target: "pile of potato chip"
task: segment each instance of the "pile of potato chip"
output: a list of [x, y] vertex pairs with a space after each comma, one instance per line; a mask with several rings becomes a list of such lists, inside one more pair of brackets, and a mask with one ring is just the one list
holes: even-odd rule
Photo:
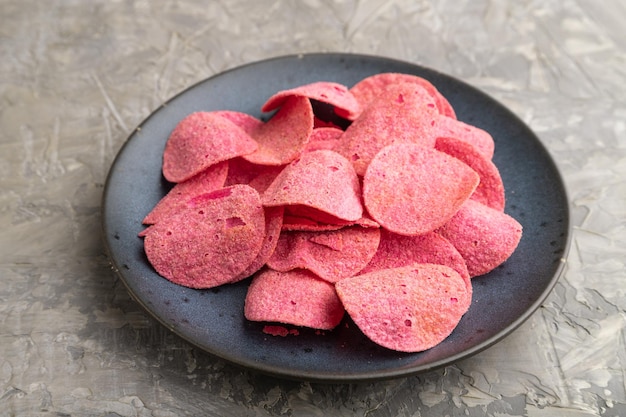
[[[504, 186], [498, 170], [493, 163], [494, 141], [488, 132], [457, 120], [453, 107], [428, 80], [414, 75], [384, 72], [364, 79], [351, 88], [326, 80], [281, 91], [268, 98], [260, 110], [273, 113], [267, 122], [237, 111], [196, 112], [181, 120], [169, 136], [163, 155], [163, 176], [175, 185], [142, 221], [148, 227], [141, 232], [148, 261], [163, 278], [190, 288], [207, 289], [251, 278], [243, 313], [248, 320], [266, 322], [268, 333], [279, 334], [283, 325], [332, 331], [347, 313], [364, 334], [380, 346], [403, 352], [423, 351], [437, 345], [451, 333], [472, 303], [472, 278], [491, 271], [511, 256], [521, 239], [522, 226], [505, 212]], [[281, 334], [298, 334], [287, 330]]]

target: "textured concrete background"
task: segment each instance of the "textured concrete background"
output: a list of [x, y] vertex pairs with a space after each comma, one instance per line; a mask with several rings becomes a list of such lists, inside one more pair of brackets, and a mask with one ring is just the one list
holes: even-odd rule
[[[4, 0], [0, 2], [0, 416], [412, 416], [626, 416], [626, 101], [626, 5], [620, 0], [522, 0], [406, 0], [206, 1]], [[530, 125], [556, 159], [569, 189], [574, 228], [567, 270], [542, 308], [512, 335], [482, 353], [451, 366], [417, 376], [376, 383], [328, 385], [284, 381], [238, 369], [191, 347], [149, 318], [128, 295], [107, 264], [100, 237], [100, 204], [104, 181], [113, 158], [133, 129], [165, 100], [190, 85], [220, 71], [257, 60], [287, 54], [324, 51], [369, 53], [415, 62], [458, 77], [500, 100]]]

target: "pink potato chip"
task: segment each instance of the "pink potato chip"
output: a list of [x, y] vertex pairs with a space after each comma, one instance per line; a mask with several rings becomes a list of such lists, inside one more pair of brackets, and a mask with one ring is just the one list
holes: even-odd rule
[[361, 274], [377, 270], [404, 266], [416, 263], [428, 263], [446, 265], [457, 271], [469, 284], [470, 277], [464, 259], [458, 251], [447, 239], [435, 232], [430, 232], [416, 236], [404, 236], [389, 231], [383, 228], [381, 232], [379, 245], [376, 253], [365, 268], [360, 271]]
[[489, 272], [506, 261], [513, 253], [518, 245], [522, 235], [522, 226], [513, 218], [507, 214], [489, 207], [474, 200], [468, 200], [461, 207], [455, 215], [442, 227], [436, 231], [447, 239], [454, 245], [465, 260], [471, 277], [479, 276]]
[[345, 130], [335, 150], [351, 161], [358, 175], [364, 175], [368, 165], [374, 156], [385, 146], [396, 143], [412, 143], [431, 148], [435, 145], [435, 122], [440, 117], [435, 107], [433, 100], [423, 88], [415, 84], [403, 83], [390, 86], [379, 95], [377, 101], [363, 110], [360, 116]]
[[179, 122], [168, 138], [163, 155], [163, 175], [169, 182], [182, 182], [198, 174], [210, 166], [234, 157], [252, 153], [257, 149], [257, 144], [247, 133], [230, 121], [211, 112], [196, 112], [186, 117]]
[[268, 99], [261, 109], [264, 112], [268, 112], [277, 108], [282, 105], [285, 100], [293, 96], [300, 96], [326, 103], [334, 106], [335, 113], [349, 120], [353, 120], [360, 111], [359, 104], [347, 87], [338, 83], [325, 81], [321, 81], [299, 86], [291, 89], [279, 91]]
[[142, 221], [143, 224], [152, 224], [156, 223], [161, 219], [173, 214], [186, 205], [187, 200], [194, 197], [223, 187], [228, 171], [228, 163], [224, 161], [211, 166], [188, 180], [178, 183], [165, 195]]
[[287, 231], [327, 231], [338, 230], [344, 227], [353, 226], [359, 226], [367, 228], [379, 228], [380, 225], [364, 213], [364, 216], [357, 220], [353, 221], [344, 221], [335, 218], [332, 223], [326, 223], [318, 220], [314, 220], [299, 211], [302, 207], [294, 206], [288, 206], [285, 211], [282, 230]]
[[262, 194], [276, 177], [282, 170], [284, 166], [277, 166], [259, 165], [248, 161], [240, 157], [228, 161], [229, 166], [228, 173], [225, 183], [226, 186], [237, 184], [246, 184], [252, 187]]
[[356, 226], [346, 227], [335, 231], [319, 232], [282, 232], [274, 252], [267, 262], [267, 266], [272, 269], [284, 272], [295, 269], [307, 269], [326, 281], [333, 283], [356, 274], [369, 262], [376, 252], [380, 237], [380, 228], [364, 228]]
[[246, 269], [233, 279], [233, 283], [252, 275], [263, 267], [274, 252], [282, 229], [284, 207], [267, 207], [264, 209], [265, 213], [265, 223], [266, 223], [264, 240], [258, 253], [255, 259], [248, 265]]
[[491, 159], [489, 159], [470, 144], [457, 138], [439, 137], [436, 142], [435, 149], [457, 158], [472, 168], [480, 176], [480, 181], [476, 189], [470, 197], [472, 199], [480, 202], [499, 211], [504, 211], [505, 205], [505, 191], [502, 179], [498, 169]]
[[463, 162], [442, 152], [413, 144], [395, 144], [386, 147], [377, 154], [369, 165], [363, 181], [363, 195], [365, 207], [374, 220], [386, 229], [402, 235], [417, 235], [429, 232], [441, 226], [449, 220], [474, 191], [479, 181], [478, 174]]
[[400, 73], [380, 73], [365, 78], [353, 86], [350, 90], [363, 109], [371, 104], [382, 91], [390, 85], [401, 83], [414, 83], [424, 88], [434, 100], [439, 113], [447, 117], [456, 118], [454, 110], [448, 101], [431, 82], [421, 77], [415, 75]]
[[160, 275], [173, 282], [190, 288], [211, 288], [222, 284], [231, 282], [254, 261], [262, 246], [265, 234], [266, 224], [259, 194], [247, 185], [235, 185], [198, 196], [188, 201], [187, 206], [179, 210], [176, 214], [163, 219], [146, 230], [144, 241], [145, 252], [150, 263]]
[[319, 127], [313, 129], [308, 143], [304, 150], [307, 152], [323, 149], [331, 150], [335, 148], [337, 145], [343, 132], [344, 131], [340, 129], [335, 127]]
[[493, 157], [495, 146], [494, 140], [490, 134], [484, 130], [461, 121], [445, 117], [440, 117], [437, 122], [436, 131], [436, 137], [452, 137], [468, 143], [475, 147], [475, 148], [489, 160]]
[[246, 113], [230, 110], [220, 110], [216, 111], [213, 111], [213, 113], [230, 121], [241, 128], [249, 134], [251, 134], [258, 129], [263, 125], [262, 121]]
[[308, 142], [313, 126], [313, 112], [311, 104], [307, 97], [292, 96], [287, 98], [277, 112], [272, 118], [249, 133], [258, 145], [258, 149], [254, 152], [243, 156], [247, 161], [261, 165], [285, 165], [296, 159], [302, 152]]
[[426, 350], [440, 343], [450, 335], [467, 309], [467, 305], [459, 301], [467, 298], [465, 280], [452, 268], [443, 265], [429, 264], [414, 264], [407, 266], [380, 270], [344, 279], [335, 284], [337, 293], [347, 312], [362, 332], [374, 342], [389, 349], [405, 352], [417, 352]]
[[271, 270], [264, 270], [253, 277], [245, 299], [244, 314], [247, 319], [252, 321], [273, 322], [307, 327], [315, 329], [329, 330], [335, 328], [342, 319], [345, 311], [336, 293], [334, 285], [317, 277], [311, 272], [304, 270], [295, 270], [287, 272], [282, 272]]
[[468, 289], [466, 299], [460, 299], [460, 303], [466, 303], [468, 307], [471, 303], [472, 292], [472, 285], [465, 261], [456, 248], [446, 239], [434, 232], [430, 232], [417, 236], [405, 236], [381, 229], [380, 242], [376, 253], [367, 265], [358, 274], [363, 274], [379, 270], [405, 266], [417, 263], [425, 263], [445, 265], [455, 270], [464, 280]]
[[350, 162], [337, 153], [329, 150], [319, 150], [303, 153], [300, 158], [287, 165], [265, 191], [262, 196], [264, 206], [301, 206], [314, 221], [317, 215], [323, 215], [349, 221], [355, 221], [361, 218], [363, 213], [363, 208], [361, 204], [361, 189], [358, 178]]

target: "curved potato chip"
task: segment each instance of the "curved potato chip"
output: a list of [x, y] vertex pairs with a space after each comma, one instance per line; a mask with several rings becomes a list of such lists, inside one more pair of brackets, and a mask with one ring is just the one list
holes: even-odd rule
[[477, 187], [469, 198], [480, 202], [499, 211], [504, 211], [505, 205], [505, 192], [503, 183], [498, 169], [491, 159], [485, 158], [487, 157], [470, 144], [457, 138], [438, 137], [434, 148], [458, 159], [465, 163], [479, 175], [480, 179], [479, 183]]
[[264, 209], [265, 213], [265, 223], [266, 223], [264, 240], [256, 257], [247, 267], [244, 271], [234, 278], [233, 282], [235, 282], [248, 277], [258, 271], [267, 263], [274, 251], [277, 245], [282, 228], [284, 207], [267, 207]]
[[272, 111], [282, 105], [287, 98], [294, 96], [300, 96], [319, 101], [333, 106], [335, 113], [349, 120], [353, 120], [360, 111], [359, 104], [347, 87], [339, 83], [324, 81], [320, 81], [277, 92], [266, 101], [261, 109], [264, 112]]
[[248, 320], [257, 321], [274, 322], [325, 330], [330, 330], [337, 326], [342, 319], [345, 311], [332, 284], [317, 277], [311, 272], [303, 270], [295, 270], [287, 272], [282, 272], [271, 270], [265, 270], [254, 276], [248, 290], [245, 301], [244, 314]]
[[442, 152], [412, 144], [394, 144], [386, 147], [377, 154], [370, 164], [364, 177], [363, 186], [364, 203], [370, 215], [383, 227], [398, 234], [409, 235], [417, 235], [429, 232], [441, 226], [450, 219], [473, 192], [479, 181], [478, 174], [463, 162]]
[[219, 162], [225, 161], [231, 158], [251, 153], [257, 149], [257, 144], [246, 132], [230, 121], [212, 112], [196, 112], [184, 118], [175, 128], [169, 137], [166, 143], [163, 155], [163, 175], [169, 182], [182, 182], [198, 174], [207, 168]]
[[399, 267], [420, 263], [440, 264], [450, 267], [456, 271], [465, 281], [467, 288], [467, 298], [459, 300], [461, 304], [465, 303], [469, 308], [473, 291], [469, 273], [464, 259], [455, 247], [446, 239], [436, 232], [430, 232], [417, 236], [404, 236], [389, 231], [383, 228], [381, 232], [378, 250], [366, 267], [358, 273], [363, 274], [383, 269]]
[[142, 221], [143, 224], [152, 224], [156, 223], [160, 220], [173, 214], [186, 205], [187, 200], [194, 197], [223, 187], [228, 173], [228, 163], [223, 161], [208, 168], [188, 180], [178, 183], [165, 195]]
[[350, 162], [335, 152], [328, 150], [319, 150], [303, 153], [301, 157], [284, 168], [262, 195], [262, 201], [265, 206], [291, 206], [298, 205], [315, 217], [315, 211], [319, 214], [334, 217], [342, 220], [355, 221], [361, 218], [363, 211], [360, 199], [361, 191], [359, 181]]
[[437, 122], [435, 135], [437, 138], [442, 137], [452, 137], [470, 144], [475, 147], [477, 151], [484, 155], [487, 159], [491, 159], [493, 157], [495, 146], [494, 140], [490, 134], [484, 130], [461, 121], [445, 117], [440, 117]]
[[259, 165], [248, 161], [240, 157], [228, 161], [229, 166], [227, 177], [225, 181], [225, 186], [240, 184], [248, 184], [262, 194], [276, 177], [282, 170], [284, 166], [279, 166]]
[[380, 228], [365, 228], [354, 226], [326, 232], [282, 232], [274, 252], [267, 262], [268, 267], [283, 272], [295, 269], [307, 269], [314, 273], [321, 278], [332, 283], [354, 275], [364, 268], [376, 252], [380, 238]]
[[285, 165], [299, 157], [308, 142], [313, 126], [313, 111], [308, 97], [292, 96], [287, 98], [274, 116], [268, 121], [260, 125], [249, 133], [258, 145], [258, 149], [254, 152], [243, 156], [247, 161], [261, 165]]
[[220, 110], [211, 112], [230, 121], [241, 128], [250, 135], [255, 131], [260, 128], [263, 122], [255, 117], [243, 112], [236, 111], [230, 110]]
[[411, 143], [418, 144], [431, 148], [435, 145], [435, 123], [439, 116], [432, 99], [424, 89], [417, 84], [403, 83], [389, 86], [378, 98], [375, 103], [367, 107], [362, 113], [345, 131], [335, 149], [339, 153], [351, 161], [358, 175], [363, 175], [373, 157], [385, 146], [396, 143]]
[[400, 73], [380, 73], [365, 78], [353, 86], [350, 90], [363, 109], [372, 103], [382, 91], [390, 85], [401, 83], [414, 83], [424, 88], [435, 101], [438, 110], [441, 115], [456, 119], [455, 111], [448, 101], [430, 81], [416, 75]]
[[344, 279], [335, 284], [337, 293], [347, 312], [362, 332], [374, 342], [389, 349], [406, 352], [415, 352], [427, 350], [441, 342], [450, 335], [467, 309], [467, 305], [459, 301], [467, 298], [465, 282], [457, 272], [451, 268], [443, 265], [427, 264], [414, 264], [409, 266], [380, 270]]
[[379, 245], [376, 253], [365, 268], [361, 269], [361, 274], [377, 270], [404, 266], [416, 263], [428, 263], [446, 265], [456, 270], [463, 279], [469, 284], [470, 277], [464, 259], [458, 251], [447, 239], [435, 232], [430, 232], [416, 236], [406, 236], [391, 232], [383, 228], [381, 232]]
[[313, 129], [308, 143], [305, 148], [306, 152], [323, 149], [333, 150], [337, 145], [343, 132], [341, 129], [334, 127], [318, 127]]
[[474, 200], [468, 200], [461, 207], [455, 215], [442, 227], [436, 231], [447, 239], [454, 245], [465, 260], [471, 277], [484, 275], [503, 263], [512, 255], [518, 245], [522, 235], [522, 226], [513, 218], [507, 214], [489, 207]]
[[263, 208], [258, 193], [247, 185], [235, 185], [198, 196], [188, 201], [187, 206], [174, 215], [163, 219], [145, 230], [144, 247], [149, 261], [159, 274], [172, 282], [191, 288], [210, 288], [233, 281], [255, 259], [261, 248], [264, 239], [266, 227]]

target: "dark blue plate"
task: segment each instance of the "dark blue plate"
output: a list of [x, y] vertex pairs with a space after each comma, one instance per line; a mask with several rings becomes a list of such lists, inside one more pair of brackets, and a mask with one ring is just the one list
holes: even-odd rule
[[[311, 54], [276, 58], [235, 68], [200, 82], [171, 99], [144, 121], [128, 139], [115, 159], [107, 179], [103, 199], [103, 232], [110, 260], [130, 293], [147, 311], [166, 327], [199, 348], [232, 363], [261, 372], [292, 379], [332, 382], [363, 381], [405, 376], [438, 368], [470, 356], [496, 343], [519, 326], [540, 306], [554, 286], [564, 266], [564, 258], [568, 248], [570, 227], [567, 195], [558, 169], [539, 139], [519, 118], [484, 93], [454, 78], [414, 64], [380, 57], [345, 54]], [[334, 81], [350, 86], [367, 76], [383, 72], [399, 72], [419, 75], [431, 81], [451, 102], [459, 119], [489, 131], [495, 140], [494, 162], [499, 168], [506, 188], [507, 212], [523, 225], [524, 233], [518, 248], [507, 262], [487, 275], [474, 279], [474, 295], [472, 305], [452, 334], [439, 345], [425, 352], [409, 354], [391, 351], [378, 346], [366, 339], [348, 318], [335, 330], [321, 335], [303, 329], [298, 336], [274, 337], [262, 333], [263, 324], [247, 322], [243, 316], [243, 303], [249, 280], [211, 290], [193, 290], [173, 284], [156, 274], [145, 258], [142, 239], [136, 236], [143, 228], [141, 221], [170, 187], [161, 176], [162, 151], [170, 132], [181, 119], [192, 112], [231, 109], [261, 117], [260, 106], [276, 91], [316, 81]]]

